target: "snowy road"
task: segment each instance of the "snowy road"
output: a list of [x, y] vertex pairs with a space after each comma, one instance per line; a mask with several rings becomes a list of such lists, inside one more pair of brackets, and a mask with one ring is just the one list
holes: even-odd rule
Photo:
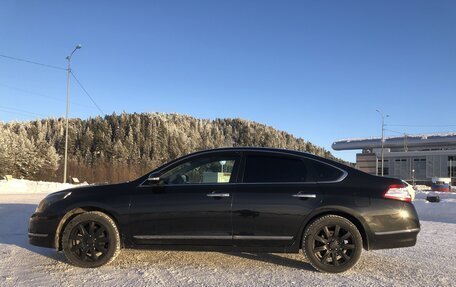
[[[304, 260], [302, 254], [234, 254], [199, 252], [175, 252], [124, 250], [112, 264], [96, 269], [80, 269], [67, 264], [63, 255], [50, 249], [30, 246], [27, 242], [27, 229], [28, 219], [39, 201], [46, 194], [0, 194], [0, 286], [183, 286], [456, 286], [456, 218], [446, 216], [444, 222], [438, 222], [439, 215], [435, 212], [428, 218], [424, 202], [417, 201], [418, 211], [423, 210], [422, 230], [419, 236], [417, 246], [410, 248], [364, 252], [360, 261], [356, 267], [343, 274], [334, 275], [315, 272]], [[456, 210], [456, 205], [445, 206]], [[438, 208], [443, 214], [445, 209]]]

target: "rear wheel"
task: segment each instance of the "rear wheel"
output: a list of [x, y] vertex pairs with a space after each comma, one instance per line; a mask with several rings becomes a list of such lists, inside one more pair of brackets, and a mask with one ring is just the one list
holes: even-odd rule
[[102, 265], [110, 263], [117, 256], [120, 251], [120, 238], [118, 229], [114, 221], [107, 215], [101, 212], [95, 211], [80, 214], [73, 218], [67, 225], [64, 230], [62, 240], [63, 251], [67, 259], [74, 265], [80, 267], [89, 268], [98, 267]]
[[363, 248], [361, 234], [355, 225], [350, 221], [343, 217], [335, 215], [328, 215], [319, 218], [312, 222], [306, 229], [303, 238], [303, 252], [314, 268], [322, 272], [336, 273], [343, 272], [353, 267], [359, 259]]

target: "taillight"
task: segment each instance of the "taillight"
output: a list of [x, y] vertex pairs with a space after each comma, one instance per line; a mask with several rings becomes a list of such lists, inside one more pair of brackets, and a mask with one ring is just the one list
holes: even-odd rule
[[384, 193], [383, 197], [385, 198], [398, 200], [402, 201], [411, 202], [411, 196], [408, 191], [406, 186], [402, 184], [395, 184], [389, 186], [387, 191]]

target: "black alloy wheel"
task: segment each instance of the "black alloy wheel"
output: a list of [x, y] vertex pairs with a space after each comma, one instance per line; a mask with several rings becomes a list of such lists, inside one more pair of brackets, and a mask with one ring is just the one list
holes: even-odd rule
[[98, 260], [103, 258], [108, 252], [109, 247], [112, 243], [108, 232], [105, 226], [98, 222], [92, 221], [86, 221], [80, 223], [73, 228], [70, 235], [70, 249], [72, 253], [82, 261], [89, 261], [94, 262]]
[[354, 248], [355, 248], [353, 235], [348, 231], [343, 228], [339, 225], [330, 226], [326, 225], [314, 236], [313, 249], [314, 254], [319, 258], [321, 263], [326, 265], [333, 266], [337, 266], [342, 265], [349, 261], [353, 253]]
[[349, 269], [355, 265], [359, 259], [362, 249], [362, 238], [356, 226], [348, 220], [342, 217], [334, 215], [328, 215], [315, 220], [306, 230], [303, 245], [306, 256], [314, 267], [320, 271], [334, 273], [343, 272]]
[[116, 225], [112, 219], [104, 213], [94, 211], [80, 214], [71, 220], [65, 228], [63, 235], [62, 242], [64, 254], [71, 263], [80, 267], [97, 267], [109, 263], [116, 257], [120, 250], [120, 236]]

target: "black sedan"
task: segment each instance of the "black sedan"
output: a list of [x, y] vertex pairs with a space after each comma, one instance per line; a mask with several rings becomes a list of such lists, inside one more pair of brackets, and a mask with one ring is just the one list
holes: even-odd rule
[[302, 250], [310, 263], [318, 270], [325, 272], [342, 272], [354, 266], [360, 257], [362, 250], [415, 246], [420, 223], [406, 186], [398, 179], [373, 176], [339, 163], [302, 152], [267, 148], [224, 148], [193, 153], [168, 163], [136, 180], [121, 184], [80, 187], [53, 193], [44, 198], [31, 217], [29, 227], [29, 240], [31, 244], [61, 250], [72, 264], [82, 267], [97, 267], [112, 261], [122, 248], [147, 248], [152, 249], [296, 253]]

